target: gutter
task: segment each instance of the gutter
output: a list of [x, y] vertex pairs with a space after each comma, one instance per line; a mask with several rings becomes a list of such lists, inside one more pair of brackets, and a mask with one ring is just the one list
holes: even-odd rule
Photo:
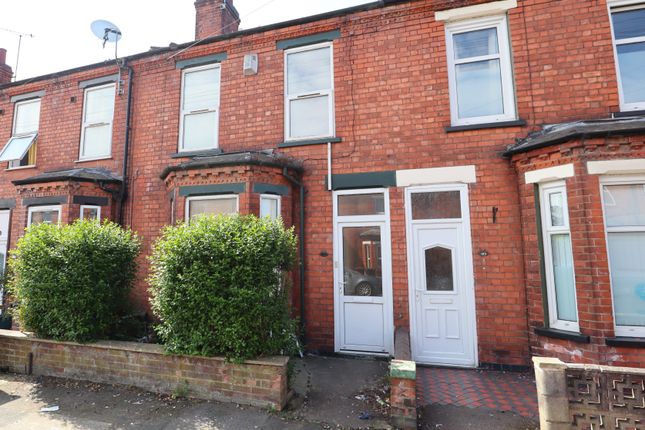
[[127, 98], [125, 127], [124, 142], [124, 149], [122, 169], [122, 180], [121, 189], [119, 195], [118, 223], [123, 226], [124, 216], [124, 201], [127, 197], [128, 188], [127, 187], [128, 180], [127, 176], [129, 148], [130, 144], [131, 118], [131, 113], [133, 77], [134, 72], [132, 67], [124, 61], [121, 68], [127, 68], [128, 72], [128, 93]]
[[299, 274], [300, 306], [300, 318], [299, 322], [300, 330], [300, 334], [303, 345], [306, 345], [306, 339], [305, 328], [306, 324], [305, 301], [305, 247], [304, 243], [305, 229], [305, 211], [304, 207], [306, 190], [303, 183], [292, 176], [288, 174], [288, 170], [285, 166], [283, 169], [283, 176], [291, 183], [299, 188], [300, 194], [300, 209], [299, 242]]

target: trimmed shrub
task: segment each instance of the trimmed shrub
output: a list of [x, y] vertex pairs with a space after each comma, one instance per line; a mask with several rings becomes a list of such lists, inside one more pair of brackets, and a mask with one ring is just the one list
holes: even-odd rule
[[128, 311], [128, 296], [136, 270], [135, 260], [140, 248], [139, 239], [129, 230], [125, 230], [116, 224], [108, 222], [102, 223], [89, 220], [79, 220], [69, 225], [40, 224], [29, 227], [10, 256], [8, 289], [16, 302], [15, 314], [24, 328], [43, 338], [82, 342], [109, 337], [119, 322], [119, 318]]
[[236, 361], [272, 354], [291, 353], [295, 346], [295, 321], [291, 320], [286, 288], [281, 287], [282, 272], [290, 269], [295, 259], [296, 239], [292, 229], [285, 229], [281, 221], [240, 215], [226, 216], [200, 216], [187, 224], [167, 227], [155, 245], [151, 258], [152, 270], [150, 280], [153, 311], [160, 321], [156, 329], [168, 352], [181, 354], [210, 356], [221, 355]]

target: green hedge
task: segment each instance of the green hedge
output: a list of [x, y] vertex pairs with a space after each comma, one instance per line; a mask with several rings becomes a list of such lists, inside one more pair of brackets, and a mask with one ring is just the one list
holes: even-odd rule
[[16, 302], [16, 313], [22, 327], [44, 338], [82, 342], [109, 337], [117, 327], [120, 317], [128, 311], [128, 296], [136, 270], [135, 260], [140, 247], [138, 238], [130, 231], [108, 222], [100, 224], [96, 221], [79, 220], [70, 225], [37, 224], [29, 227], [12, 252], [9, 262], [8, 290]]
[[156, 243], [151, 257], [152, 269], [150, 280], [153, 311], [160, 321], [156, 329], [168, 352], [193, 355], [221, 355], [236, 361], [267, 355], [292, 352], [295, 345], [295, 322], [291, 319], [286, 288], [281, 287], [282, 272], [290, 269], [295, 259], [296, 239], [292, 229], [285, 229], [280, 221], [241, 215], [227, 216], [201, 216], [188, 223], [165, 228], [162, 236]]

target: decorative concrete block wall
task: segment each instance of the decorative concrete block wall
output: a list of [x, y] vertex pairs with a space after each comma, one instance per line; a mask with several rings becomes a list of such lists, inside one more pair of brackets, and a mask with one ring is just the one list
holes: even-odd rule
[[638, 430], [645, 429], [645, 369], [594, 365], [572, 364], [565, 363], [556, 358], [534, 357], [534, 363], [539, 406], [541, 430], [633, 429]]
[[287, 403], [287, 365], [290, 358], [279, 356], [247, 361], [240, 364], [233, 364], [219, 357], [205, 357], [166, 355], [160, 345], [112, 341], [83, 344], [37, 339], [16, 331], [0, 330], [0, 369], [20, 373], [68, 378], [103, 383], [111, 383], [135, 386], [150, 391], [169, 394], [179, 388], [186, 391], [190, 397], [253, 405], [281, 410]]

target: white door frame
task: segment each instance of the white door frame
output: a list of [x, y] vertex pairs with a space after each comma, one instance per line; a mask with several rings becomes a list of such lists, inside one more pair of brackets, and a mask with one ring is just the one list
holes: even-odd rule
[[[456, 183], [449, 184], [418, 186], [413, 186], [405, 188], [405, 201], [407, 248], [408, 284], [410, 322], [411, 350], [413, 360], [417, 355], [417, 342], [418, 336], [417, 309], [414, 267], [413, 261], [414, 255], [413, 224], [455, 224], [455, 219], [422, 220], [412, 221], [411, 194], [417, 192], [454, 191], [460, 191], [461, 203], [461, 218], [460, 222], [463, 226], [464, 265], [463, 269], [465, 282], [464, 288], [466, 299], [466, 311], [470, 317], [469, 322], [473, 348], [474, 368], [479, 365], [475, 297], [471, 229], [468, 184]], [[442, 362], [441, 366], [451, 366]], [[464, 365], [453, 365], [458, 368]]]
[[[334, 293], [334, 344], [335, 352], [341, 352], [345, 354], [366, 355], [392, 355], [394, 351], [394, 338], [392, 276], [390, 223], [389, 192], [388, 188], [372, 188], [368, 189], [340, 190], [332, 192], [333, 206], [333, 277], [334, 283], [333, 287]], [[343, 321], [341, 302], [342, 298], [340, 289], [343, 285], [342, 269], [339, 265], [339, 258], [341, 250], [340, 227], [353, 226], [380, 226], [382, 230], [381, 254], [382, 268], [382, 278], [383, 310], [385, 349], [384, 353], [344, 350], [341, 341], [342, 337]], [[337, 201], [339, 195], [373, 194], [381, 192], [384, 196], [384, 215], [339, 216]]]

